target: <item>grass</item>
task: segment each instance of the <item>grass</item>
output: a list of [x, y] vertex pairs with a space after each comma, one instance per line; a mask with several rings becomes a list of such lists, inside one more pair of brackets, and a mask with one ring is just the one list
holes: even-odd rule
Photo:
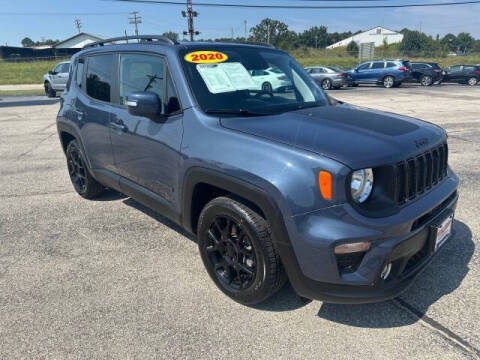
[[24, 62], [8, 62], [0, 61], [0, 85], [21, 84], [36, 84], [43, 83], [43, 75], [53, 68], [56, 64], [63, 60], [57, 59], [56, 60]]
[[0, 90], [0, 96], [27, 96], [44, 95], [45, 93], [43, 89], [37, 89], [35, 90]]

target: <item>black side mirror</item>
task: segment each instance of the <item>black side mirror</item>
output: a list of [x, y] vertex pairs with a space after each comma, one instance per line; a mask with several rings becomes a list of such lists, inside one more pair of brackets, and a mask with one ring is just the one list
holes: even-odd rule
[[51, 70], [48, 72], [50, 75], [56, 75], [57, 73], [55, 71]]
[[164, 117], [162, 110], [162, 102], [156, 93], [152, 92], [132, 92], [127, 97], [126, 104], [131, 115], [138, 116], [146, 117], [150, 119], [156, 121], [161, 121]]

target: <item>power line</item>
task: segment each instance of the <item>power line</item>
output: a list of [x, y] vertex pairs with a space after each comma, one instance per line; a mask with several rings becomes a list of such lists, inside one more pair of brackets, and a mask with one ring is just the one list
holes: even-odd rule
[[135, 28], [135, 35], [138, 36], [138, 24], [142, 23], [142, 18], [139, 16], [138, 15], [139, 12], [138, 11], [134, 11], [130, 13], [133, 16], [129, 18], [130, 22], [128, 23], [133, 24], [134, 24]]
[[[195, 6], [212, 7], [241, 8], [272, 9], [304, 9], [308, 10], [321, 9], [339, 10], [344, 9], [368, 9], [391, 8], [429, 7], [451, 6], [475, 4], [480, 4], [480, 0], [472, 0], [470, 1], [449, 2], [441, 3], [430, 3], [412, 4], [366, 5], [323, 5], [319, 6], [305, 5], [265, 5], [243, 4], [235, 3], [237, 4], [219, 3], [196, 3]], [[184, 5], [184, 3], [179, 1], [140, 0], [108, 0], [106, 1], [125, 2], [131, 2], [148, 4], [169, 5]]]

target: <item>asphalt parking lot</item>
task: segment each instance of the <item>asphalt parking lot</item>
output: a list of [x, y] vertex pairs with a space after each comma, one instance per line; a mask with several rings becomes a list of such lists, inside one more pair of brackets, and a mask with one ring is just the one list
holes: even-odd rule
[[288, 285], [267, 303], [251, 308], [234, 303], [217, 289], [204, 270], [195, 242], [167, 220], [134, 201], [113, 192], [97, 201], [87, 201], [75, 194], [69, 180], [55, 125], [58, 104], [0, 107], [0, 358], [201, 358], [380, 359], [392, 358], [437, 359], [480, 359], [480, 207], [480, 86], [443, 85], [430, 88], [411, 86], [387, 90], [375, 87], [330, 91], [333, 97], [358, 105], [414, 116], [443, 126], [449, 133], [450, 164], [460, 177], [460, 196], [454, 227], [456, 233], [412, 287], [398, 300], [366, 305], [335, 305], [314, 301], [306, 303], [299, 300]]

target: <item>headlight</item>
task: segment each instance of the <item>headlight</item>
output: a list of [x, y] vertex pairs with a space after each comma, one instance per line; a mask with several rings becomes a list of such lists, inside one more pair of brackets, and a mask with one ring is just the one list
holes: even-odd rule
[[372, 192], [374, 179], [373, 172], [371, 168], [359, 170], [353, 172], [351, 182], [351, 194], [354, 201], [358, 203], [362, 203], [367, 200], [371, 193]]

